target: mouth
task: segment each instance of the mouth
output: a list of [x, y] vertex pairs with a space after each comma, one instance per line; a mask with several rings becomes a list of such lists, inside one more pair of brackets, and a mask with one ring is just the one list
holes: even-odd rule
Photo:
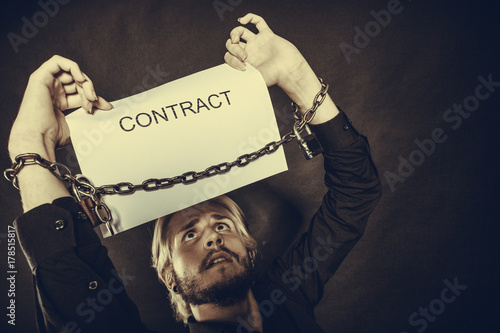
[[213, 257], [209, 260], [207, 266], [206, 264], [206, 268], [207, 270], [217, 265], [220, 265], [228, 263], [233, 262], [233, 261], [230, 255], [224, 252], [220, 252], [216, 254], [212, 256]]

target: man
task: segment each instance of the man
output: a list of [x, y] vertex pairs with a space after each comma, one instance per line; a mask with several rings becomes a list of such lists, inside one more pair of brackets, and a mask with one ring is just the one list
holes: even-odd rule
[[[246, 229], [243, 214], [235, 203], [223, 196], [158, 220], [153, 241], [153, 262], [159, 277], [167, 287], [178, 319], [188, 323], [192, 332], [322, 332], [314, 318], [314, 308], [321, 300], [324, 286], [362, 235], [368, 218], [380, 196], [380, 185], [366, 138], [356, 132], [346, 117], [327, 95], [310, 124], [324, 148], [327, 193], [307, 232], [276, 260], [264, 277], [254, 278], [255, 242]], [[25, 213], [15, 221], [20, 243], [33, 271], [36, 293], [39, 331], [98, 332], [148, 332], [139, 317], [137, 309], [127, 296], [112, 264], [85, 216], [61, 182], [48, 170], [37, 165], [28, 165], [19, 172], [18, 179]], [[81, 106], [90, 113], [97, 109], [109, 110], [113, 106], [96, 95], [91, 81], [73, 61], [55, 56], [40, 67], [30, 78], [21, 107], [10, 136], [9, 149], [12, 159], [23, 153], [36, 153], [46, 160], [54, 161], [54, 149], [69, 142], [69, 131], [61, 110]], [[259, 31], [256, 35], [241, 25], [232, 30], [226, 45], [225, 61], [234, 68], [244, 70], [247, 62], [261, 72], [268, 86], [277, 85], [283, 89], [303, 113], [310, 108], [321, 85], [313, 71], [298, 50], [290, 43], [272, 32], [261, 17], [248, 13], [238, 21], [242, 24], [254, 23]]]

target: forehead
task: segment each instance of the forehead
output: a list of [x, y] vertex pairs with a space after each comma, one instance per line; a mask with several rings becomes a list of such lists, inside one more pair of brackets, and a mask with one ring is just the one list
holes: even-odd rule
[[170, 240], [174, 237], [178, 230], [179, 230], [185, 225], [189, 223], [193, 220], [208, 215], [216, 214], [229, 217], [232, 219], [232, 214], [225, 208], [211, 202], [196, 205], [185, 209], [175, 213], [172, 217], [169, 223], [167, 230]]

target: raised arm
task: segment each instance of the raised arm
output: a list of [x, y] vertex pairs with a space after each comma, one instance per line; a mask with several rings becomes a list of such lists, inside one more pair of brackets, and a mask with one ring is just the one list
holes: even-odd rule
[[[69, 194], [63, 183], [48, 170], [38, 165], [27, 165], [17, 174], [25, 213], [14, 221], [19, 242], [32, 270], [35, 292], [37, 326], [40, 332], [106, 332], [119, 331], [148, 332], [140, 320], [138, 311], [124, 290], [127, 280], [122, 281], [95, 232], [88, 218]], [[113, 107], [101, 97], [97, 97], [92, 83], [75, 62], [55, 55], [31, 75], [18, 115], [11, 132], [9, 144], [9, 152], [13, 161], [18, 154], [34, 153], [51, 162], [55, 162], [55, 148], [69, 142], [69, 128], [61, 111], [81, 106], [91, 114], [96, 108], [108, 110]]]
[[[278, 285], [284, 286], [290, 299], [302, 299], [301, 304], [307, 304], [305, 311], [310, 311], [318, 304], [323, 294], [323, 287], [364, 233], [368, 218], [379, 200], [381, 187], [376, 169], [372, 161], [367, 139], [356, 131], [344, 113], [337, 108], [328, 94], [311, 123], [311, 128], [317, 136], [324, 149], [325, 184], [328, 190], [318, 211], [311, 221], [308, 230], [277, 260], [268, 273], [270, 278]], [[307, 62], [297, 49], [290, 43], [272, 32], [262, 18], [252, 14], [248, 14], [239, 20], [241, 24], [254, 23], [260, 33], [254, 34], [244, 27], [238, 27], [233, 30], [226, 44], [228, 50], [225, 61], [233, 67], [241, 70], [245, 70], [245, 63], [249, 63], [259, 69], [269, 87], [277, 83], [298, 106], [303, 113], [312, 107], [314, 98], [321, 88], [320, 82]]]
[[[96, 95], [92, 82], [81, 70], [75, 62], [56, 55], [47, 61], [31, 75], [27, 86], [19, 112], [11, 131], [9, 142], [9, 152], [13, 162], [17, 155], [27, 153], [37, 153], [43, 158], [52, 162], [55, 162], [55, 148], [69, 143], [69, 129], [62, 111], [71, 108], [82, 107], [90, 113], [96, 108], [108, 110], [112, 108], [111, 104]], [[64, 186], [49, 170], [35, 165], [31, 165], [23, 168], [18, 175], [18, 179], [24, 210], [26, 211], [45, 203], [51, 203], [54, 199], [70, 195]]]

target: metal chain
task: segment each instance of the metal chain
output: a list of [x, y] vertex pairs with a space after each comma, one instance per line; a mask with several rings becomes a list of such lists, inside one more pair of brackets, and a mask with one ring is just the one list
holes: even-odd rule
[[280, 146], [293, 140], [295, 136], [294, 132], [289, 132], [278, 141], [272, 141], [260, 149], [251, 153], [241, 155], [232, 162], [226, 162], [211, 166], [202, 171], [197, 172], [193, 171], [186, 172], [181, 175], [169, 178], [151, 178], [146, 180], [140, 184], [135, 185], [129, 182], [125, 182], [109, 185], [104, 185], [96, 188], [96, 193], [105, 195], [116, 194], [128, 194], [133, 193], [137, 190], [152, 191], [160, 189], [168, 188], [181, 183], [186, 185], [197, 182], [198, 180], [211, 177], [218, 174], [223, 174], [229, 172], [234, 166], [241, 167], [245, 166], [263, 156], [275, 152]]
[[292, 100], [292, 108], [295, 120], [293, 127], [297, 132], [292, 131], [283, 136], [280, 141], [272, 141], [257, 151], [239, 156], [236, 160], [215, 165], [209, 167], [203, 171], [198, 172], [194, 171], [189, 171], [181, 175], [169, 178], [151, 178], [144, 181], [140, 184], [135, 185], [129, 182], [122, 182], [115, 184], [101, 186], [96, 188], [96, 192], [103, 195], [120, 194], [129, 194], [133, 193], [137, 190], [152, 191], [171, 187], [179, 183], [186, 184], [190, 184], [202, 179], [229, 172], [233, 166], [242, 167], [263, 156], [274, 152], [282, 145], [291, 141], [296, 137], [296, 133], [300, 133], [304, 127], [312, 121], [316, 113], [317, 109], [322, 103], [326, 97], [329, 86], [324, 84], [322, 79], [318, 78], [321, 84], [321, 90], [318, 92], [313, 101], [313, 106], [301, 115], [298, 107]]
[[15, 157], [15, 160], [11, 168], [4, 170], [4, 176], [12, 183], [15, 188], [19, 189], [17, 175], [24, 166], [37, 164], [51, 171], [59, 180], [63, 181], [67, 181], [72, 178], [71, 171], [64, 165], [60, 163], [56, 162], [53, 163], [42, 158], [39, 154], [31, 153], [24, 153], [26, 154], [21, 154]]
[[42, 158], [39, 154], [33, 153], [26, 153], [16, 156], [12, 167], [5, 170], [4, 173], [5, 178], [11, 182], [15, 188], [19, 189], [17, 175], [24, 166], [37, 164], [47, 169], [57, 178], [61, 181], [69, 183], [72, 187], [74, 195], [80, 201], [82, 196], [88, 197], [94, 202], [94, 212], [101, 222], [105, 224], [112, 235], [114, 234], [113, 230], [111, 226], [112, 216], [111, 212], [105, 203], [101, 199], [96, 189], [88, 179], [81, 175], [74, 176], [67, 166], [58, 162], [51, 162]]
[[263, 156], [277, 151], [280, 146], [293, 140], [295, 136], [294, 132], [289, 132], [278, 141], [274, 141], [269, 143], [262, 148], [251, 153], [242, 155], [232, 162], [227, 162], [214, 165], [200, 172], [190, 171], [171, 178], [163, 178], [159, 179], [155, 178], [148, 179], [140, 184], [136, 185], [129, 182], [123, 182], [112, 185], [107, 185], [96, 187], [83, 175], [73, 175], [69, 169], [63, 164], [56, 162], [51, 162], [44, 159], [38, 154], [32, 153], [21, 154], [15, 157], [15, 161], [11, 168], [5, 169], [4, 174], [5, 178], [11, 182], [19, 190], [17, 175], [24, 166], [37, 164], [47, 169], [61, 181], [67, 182], [71, 185], [74, 195], [78, 201], [82, 201], [82, 196], [90, 198], [94, 204], [93, 210], [98, 219], [106, 225], [111, 235], [115, 235], [111, 224], [112, 218], [112, 214], [109, 208], [101, 199], [101, 195], [118, 194], [130, 194], [139, 189], [146, 191], [151, 191], [165, 188], [169, 188], [180, 183], [187, 185], [202, 179], [229, 172], [233, 166], [243, 167]]
[[316, 114], [318, 107], [322, 104], [326, 97], [329, 88], [329, 84], [324, 84], [322, 79], [318, 78], [321, 85], [321, 88], [314, 98], [312, 107], [305, 112], [301, 116], [299, 108], [296, 103], [292, 101], [291, 104], [295, 120], [294, 127], [295, 130], [300, 133], [306, 125], [310, 123], [314, 118]]
[[322, 88], [315, 97], [312, 107], [301, 115], [298, 107], [292, 100], [292, 105], [295, 121], [293, 126], [294, 130], [286, 134], [279, 141], [273, 141], [256, 151], [239, 156], [236, 160], [213, 165], [200, 172], [192, 171], [185, 172], [181, 175], [169, 178], [151, 178], [135, 185], [129, 182], [124, 182], [96, 187], [83, 175], [74, 176], [66, 166], [60, 163], [47, 161], [35, 153], [20, 154], [16, 157], [12, 167], [5, 170], [3, 175], [19, 190], [17, 175], [24, 166], [37, 164], [47, 169], [60, 180], [70, 184], [76, 198], [81, 201], [82, 196], [90, 198], [94, 204], [94, 211], [97, 216], [108, 228], [113, 235], [111, 224], [112, 217], [111, 212], [101, 199], [101, 195], [122, 194], [131, 194], [137, 190], [152, 191], [171, 187], [181, 183], [186, 185], [194, 183], [201, 179], [208, 178], [218, 174], [228, 173], [234, 166], [243, 167], [263, 156], [277, 151], [280, 146], [293, 140], [302, 129], [313, 120], [317, 110], [324, 100], [329, 86], [324, 84], [321, 78], [319, 78]]

